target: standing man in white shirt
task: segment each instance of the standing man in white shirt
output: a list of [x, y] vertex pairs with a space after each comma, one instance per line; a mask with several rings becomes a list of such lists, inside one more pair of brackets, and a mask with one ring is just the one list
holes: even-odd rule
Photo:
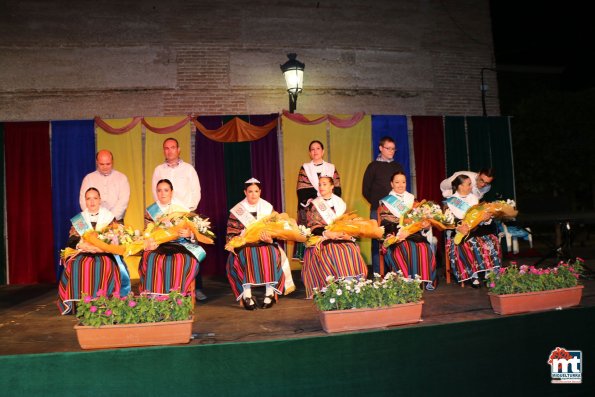
[[183, 161], [179, 156], [181, 151], [178, 142], [175, 138], [167, 138], [163, 143], [163, 148], [165, 159], [164, 163], [157, 166], [154, 171], [152, 178], [152, 189], [154, 201], [157, 201], [156, 190], [157, 182], [162, 179], [169, 179], [173, 185], [174, 197], [181, 202], [192, 211], [195, 211], [201, 199], [201, 189], [199, 179], [195, 168], [191, 165]]
[[458, 175], [465, 174], [471, 179], [472, 187], [472, 193], [480, 200], [491, 188], [491, 184], [494, 178], [494, 172], [493, 168], [484, 168], [477, 173], [470, 171], [460, 171], [456, 172], [451, 176], [440, 183], [440, 187], [443, 197], [447, 198], [453, 195], [452, 186], [452, 182]]
[[88, 174], [83, 179], [80, 190], [79, 199], [80, 206], [83, 211], [86, 209], [85, 198], [85, 192], [91, 187], [97, 188], [100, 193], [102, 201], [101, 206], [111, 211], [117, 221], [122, 223], [129, 202], [130, 194], [130, 188], [127, 176], [113, 168], [113, 156], [111, 152], [107, 150], [99, 150], [96, 155], [96, 171]]
[[[180, 159], [180, 149], [178, 141], [174, 138], [166, 138], [163, 143], [163, 150], [165, 159], [164, 163], [156, 166], [152, 178], [152, 189], [154, 201], [157, 201], [156, 190], [157, 181], [164, 179], [168, 179], [173, 185], [173, 197], [181, 202], [192, 211], [195, 211], [201, 199], [201, 189], [198, 175], [194, 167]], [[197, 300], [203, 301], [208, 298], [202, 291], [202, 277], [200, 271], [196, 278], [196, 284], [195, 295]]]

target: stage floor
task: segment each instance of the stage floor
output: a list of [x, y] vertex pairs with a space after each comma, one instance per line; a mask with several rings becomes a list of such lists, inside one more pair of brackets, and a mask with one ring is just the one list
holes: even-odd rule
[[[266, 310], [246, 311], [235, 301], [227, 280], [222, 277], [204, 278], [204, 291], [208, 296], [207, 302], [196, 304], [193, 330], [195, 337], [189, 344], [210, 344], [232, 342], [242, 342], [326, 335], [319, 322], [317, 312], [312, 301], [306, 299], [299, 272], [293, 273], [298, 290], [287, 296], [281, 297], [274, 307]], [[81, 351], [73, 327], [77, 320], [72, 316], [60, 316], [56, 305], [57, 285], [9, 285], [0, 287], [0, 355], [49, 353], [56, 352]], [[491, 310], [486, 288], [476, 289], [446, 283], [443, 276], [436, 290], [424, 292], [423, 322], [412, 326], [417, 327], [500, 317]], [[595, 282], [592, 271], [588, 277], [582, 281], [585, 286], [581, 306], [595, 306]], [[587, 261], [587, 266], [591, 271], [595, 270], [595, 261]], [[518, 262], [532, 264], [531, 259]]]

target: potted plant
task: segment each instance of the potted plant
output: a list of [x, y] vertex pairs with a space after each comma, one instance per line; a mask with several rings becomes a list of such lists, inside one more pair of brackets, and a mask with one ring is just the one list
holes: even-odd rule
[[336, 332], [375, 328], [414, 323], [421, 321], [422, 299], [423, 290], [420, 286], [421, 282], [417, 276], [413, 279], [403, 277], [401, 273], [388, 272], [383, 279], [379, 274], [374, 274], [374, 279], [356, 278], [336, 279], [332, 276], [327, 277], [327, 286], [321, 290], [314, 289], [314, 301], [320, 312], [320, 318], [323, 329], [327, 332]]
[[111, 298], [100, 292], [96, 298], [86, 295], [77, 303], [76, 316], [80, 323], [74, 326], [81, 349], [88, 349], [189, 343], [191, 337], [193, 317], [193, 303], [190, 295], [186, 296], [176, 291], [172, 291], [167, 295], [143, 295], [137, 296], [130, 294], [122, 298], [116, 293]]
[[512, 314], [569, 307], [578, 305], [581, 299], [583, 286], [578, 284], [578, 279], [583, 270], [583, 261], [578, 258], [572, 263], [560, 262], [556, 267], [543, 269], [525, 265], [519, 267], [513, 262], [510, 266], [491, 273], [487, 277], [487, 283], [491, 304], [495, 312], [501, 314]]

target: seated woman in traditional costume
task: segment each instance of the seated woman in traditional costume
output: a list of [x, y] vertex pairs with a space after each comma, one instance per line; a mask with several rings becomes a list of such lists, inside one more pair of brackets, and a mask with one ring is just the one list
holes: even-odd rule
[[[252, 243], [248, 243], [230, 253], [227, 263], [227, 276], [236, 299], [241, 301], [245, 310], [255, 310], [258, 306], [258, 302], [252, 292], [252, 287], [265, 286], [265, 295], [261, 307], [265, 309], [272, 307], [276, 301], [275, 293], [282, 295], [285, 283], [285, 277], [282, 267], [282, 254], [278, 246], [267, 232], [263, 231], [259, 237], [259, 241]], [[226, 241], [228, 242], [236, 236], [242, 235], [248, 226], [273, 212], [273, 208], [271, 204], [260, 197], [261, 193], [261, 184], [254, 177], [245, 182], [244, 190], [245, 198], [231, 209], [227, 225]]]
[[332, 177], [322, 175], [319, 179], [319, 187], [320, 197], [310, 201], [306, 214], [308, 227], [313, 235], [322, 236], [322, 241], [314, 246], [305, 249], [302, 273], [302, 279], [306, 289], [306, 297], [310, 299], [313, 295], [314, 288], [322, 289], [327, 285], [326, 278], [333, 275], [336, 279], [350, 277], [367, 277], [367, 267], [361, 255], [359, 248], [350, 235], [344, 232], [337, 232], [325, 230], [325, 226], [329, 225], [338, 217], [344, 214], [346, 210], [346, 204], [341, 198], [333, 194], [334, 181]]
[[[341, 187], [339, 174], [334, 165], [323, 160], [324, 147], [321, 141], [315, 140], [309, 143], [309, 154], [311, 161], [303, 164], [299, 171], [297, 183], [298, 209], [297, 207], [297, 221], [298, 225], [306, 225], [306, 208], [309, 202], [319, 196], [318, 185], [319, 187], [319, 176], [324, 175], [333, 176], [334, 186], [334, 192], [337, 196], [341, 197]], [[302, 260], [305, 247], [303, 243], [296, 243], [293, 256], [294, 259]]]
[[413, 277], [417, 274], [426, 285], [426, 289], [433, 290], [436, 279], [436, 269], [435, 250], [431, 243], [432, 235], [430, 223], [425, 221], [423, 230], [414, 234], [410, 234], [399, 226], [399, 222], [402, 216], [413, 207], [415, 200], [414, 196], [405, 190], [407, 186], [405, 173], [398, 171], [392, 175], [391, 182], [392, 189], [388, 196], [381, 199], [379, 209], [381, 222], [381, 226], [384, 226], [386, 235], [396, 235], [401, 240], [389, 246], [384, 258], [390, 270], [396, 272], [401, 271], [405, 277]]
[[[189, 228], [179, 228], [177, 232], [177, 239], [172, 241], [159, 244], [150, 238], [146, 240], [144, 252], [139, 267], [139, 275], [140, 279], [139, 288], [140, 293], [168, 294], [172, 290], [177, 290], [184, 294], [193, 294], [195, 286], [193, 282], [199, 271], [199, 264], [206, 256], [204, 249], [193, 241], [193, 234]], [[173, 185], [169, 179], [158, 180], [156, 187], [157, 201], [146, 209], [145, 216], [145, 227], [152, 223], [158, 228], [166, 229], [173, 226], [172, 221], [175, 217], [186, 216], [190, 214], [189, 209], [173, 197]]]
[[483, 221], [479, 226], [472, 230], [465, 224], [461, 223], [467, 211], [474, 205], [478, 204], [478, 198], [472, 192], [472, 182], [469, 176], [460, 173], [452, 182], [452, 191], [456, 193], [444, 201], [454, 216], [457, 223], [456, 231], [469, 236], [464, 238], [460, 244], [455, 244], [453, 231], [449, 230], [446, 233], [446, 258], [455, 277], [462, 285], [466, 281], [472, 281], [472, 287], [480, 288], [479, 276], [485, 276], [485, 272], [501, 266], [501, 248], [498, 240], [496, 223], [491, 220], [492, 214], [486, 212], [483, 216]]
[[100, 232], [115, 221], [114, 215], [105, 208], [101, 207], [101, 198], [98, 189], [91, 187], [84, 193], [86, 209], [71, 219], [72, 226], [70, 232], [67, 247], [77, 249], [79, 253], [69, 257], [63, 262], [64, 267], [58, 289], [59, 298], [58, 305], [62, 315], [72, 312], [75, 302], [81, 299], [83, 293], [94, 298], [100, 295], [111, 296], [114, 292], [124, 296], [130, 292], [130, 280], [127, 268], [120, 256], [108, 253], [81, 238], [85, 233], [94, 230]]

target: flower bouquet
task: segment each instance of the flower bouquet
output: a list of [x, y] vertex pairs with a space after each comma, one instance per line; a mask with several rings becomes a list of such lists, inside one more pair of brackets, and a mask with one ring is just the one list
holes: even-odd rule
[[[354, 212], [349, 212], [338, 217], [329, 225], [325, 226], [325, 230], [336, 232], [343, 232], [352, 237], [359, 238], [372, 238], [377, 239], [382, 238], [384, 231], [384, 227], [379, 226], [377, 220], [363, 218], [359, 216]], [[307, 247], [315, 246], [323, 240], [323, 236], [317, 236], [311, 235], [306, 244]]]
[[[470, 231], [477, 227], [483, 220], [484, 214], [489, 213], [496, 219], [508, 219], [516, 217], [518, 213], [515, 202], [512, 200], [500, 200], [492, 202], [483, 202], [475, 205], [468, 209], [461, 224], [467, 225]], [[470, 233], [464, 234], [457, 231], [454, 240], [455, 244], [458, 244]]]
[[[117, 255], [125, 255], [129, 247], [140, 244], [142, 248], [143, 238], [139, 230], [136, 230], [129, 226], [125, 226], [119, 223], [114, 222], [99, 232], [94, 230], [89, 230], [83, 234], [82, 239], [105, 252]], [[81, 251], [70, 248], [66, 248], [61, 251], [61, 258], [65, 260]]]
[[514, 263], [507, 268], [502, 268], [487, 275], [488, 294], [494, 311], [500, 314], [510, 314], [567, 307], [578, 305], [581, 299], [583, 286], [578, 284], [578, 280], [583, 270], [583, 261], [577, 258], [573, 263], [560, 262], [556, 267], [543, 269], [525, 265], [518, 267]]
[[285, 213], [280, 213], [274, 212], [254, 222], [246, 227], [241, 235], [235, 236], [226, 244], [225, 249], [231, 252], [238, 248], [250, 243], [254, 243], [260, 240], [261, 233], [266, 232], [274, 239], [290, 241], [305, 242], [310, 230], [298, 226], [295, 220], [291, 218]]
[[413, 323], [421, 321], [422, 299], [423, 290], [420, 286], [421, 282], [418, 278], [404, 278], [401, 273], [388, 272], [383, 279], [378, 274], [374, 274], [374, 279], [356, 278], [336, 279], [332, 276], [327, 277], [328, 285], [321, 290], [314, 289], [314, 301], [320, 312], [320, 318], [323, 329], [327, 332], [335, 332], [374, 328]]
[[[440, 206], [430, 201], [424, 200], [418, 203], [415, 203], [413, 207], [402, 216], [399, 222], [400, 229], [398, 235], [390, 235], [383, 241], [383, 247], [387, 248], [391, 245], [405, 239], [403, 236], [416, 233], [423, 229], [424, 222], [427, 223], [441, 231], [447, 229], [454, 228], [454, 218], [450, 210], [442, 211]], [[401, 232], [407, 232], [406, 234]]]

